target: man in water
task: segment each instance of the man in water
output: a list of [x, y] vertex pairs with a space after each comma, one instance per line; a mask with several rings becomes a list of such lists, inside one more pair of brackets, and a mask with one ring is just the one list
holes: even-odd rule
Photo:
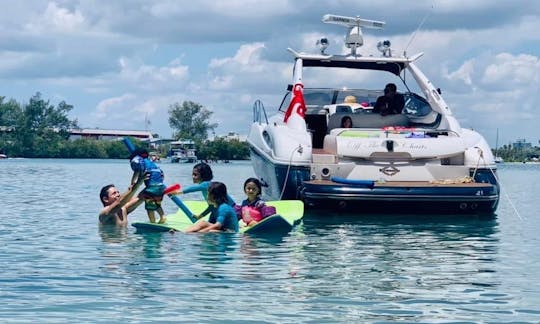
[[102, 188], [100, 192], [100, 199], [104, 207], [99, 214], [99, 220], [100, 224], [105, 225], [107, 224], [119, 226], [127, 226], [127, 215], [137, 208], [143, 201], [137, 197], [133, 197], [136, 191], [143, 181], [145, 177], [141, 177], [134, 185], [129, 187], [127, 191], [121, 195], [116, 187], [112, 184], [107, 185]]

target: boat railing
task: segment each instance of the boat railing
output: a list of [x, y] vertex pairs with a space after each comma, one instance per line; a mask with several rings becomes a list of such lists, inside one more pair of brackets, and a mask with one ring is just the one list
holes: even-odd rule
[[257, 99], [254, 104], [253, 107], [253, 122], [256, 122], [260, 124], [264, 123], [268, 124], [268, 118], [263, 104], [261, 100]]
[[411, 138], [435, 138], [440, 136], [451, 137], [460, 137], [459, 133], [451, 130], [447, 130], [443, 129], [439, 130], [414, 128], [402, 127], [396, 126], [398, 127], [388, 126], [390, 127], [378, 128], [335, 128], [330, 131], [329, 135], [333, 136], [354, 137], [359, 139], [366, 138], [377, 138], [381, 137], [392, 138], [398, 137]]
[[435, 138], [440, 136], [451, 137], [461, 137], [460, 134], [452, 130], [444, 129], [434, 129], [414, 128], [386, 127], [383, 131], [386, 135], [386, 137], [390, 137], [392, 135], [400, 135], [404, 136], [408, 138]]

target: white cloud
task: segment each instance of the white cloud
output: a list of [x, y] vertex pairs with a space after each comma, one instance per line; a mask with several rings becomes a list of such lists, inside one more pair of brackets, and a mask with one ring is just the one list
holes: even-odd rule
[[214, 23], [211, 17], [218, 15], [241, 18], [243, 17], [252, 18], [259, 16], [263, 13], [267, 15], [277, 14], [290, 8], [289, 1], [283, 0], [266, 0], [252, 1], [234, 0], [222, 1], [198, 0], [196, 6], [179, 6], [177, 1], [158, 1], [150, 6], [149, 10], [153, 16], [160, 18], [179, 16], [193, 17], [198, 20], [202, 20], [210, 24]]
[[159, 129], [162, 136], [170, 136], [168, 121], [164, 116], [168, 116], [168, 110], [170, 105], [174, 102], [180, 102], [187, 99], [178, 95], [164, 96], [157, 96], [129, 93], [105, 99], [98, 103], [94, 112], [88, 115], [84, 115], [79, 121], [83, 127], [92, 127], [92, 125], [100, 125], [100, 128], [109, 129], [126, 129], [141, 130], [145, 129], [145, 120], [150, 120], [152, 130]]
[[51, 32], [60, 33], [74, 32], [81, 31], [85, 26], [85, 20], [82, 13], [78, 10], [71, 11], [66, 8], [60, 7], [54, 2], [49, 2], [41, 17], [25, 24], [25, 29], [32, 32], [45, 33]]
[[136, 60], [131, 60], [125, 57], [119, 58], [120, 72], [119, 79], [131, 85], [132, 87], [141, 89], [147, 91], [153, 91], [157, 93], [160, 93], [164, 91], [181, 88], [185, 85], [189, 78], [189, 67], [181, 64], [179, 60], [175, 59], [166, 66], [156, 66], [146, 65]]
[[493, 63], [491, 64], [485, 69], [483, 77], [481, 81], [486, 84], [496, 84], [508, 86], [521, 86], [534, 84], [539, 86], [538, 89], [540, 89], [540, 59], [534, 56], [524, 54], [514, 55], [507, 53], [501, 53], [496, 56]]
[[226, 67], [228, 65], [232, 65], [232, 68], [240, 68], [243, 70], [249, 70], [254, 71], [251, 69], [259, 70], [257, 63], [260, 63], [260, 53], [264, 48], [264, 44], [260, 43], [255, 43], [251, 44], [244, 44], [240, 46], [234, 57], [226, 58], [220, 58], [212, 59], [209, 65], [209, 69], [217, 69]]
[[290, 82], [285, 80], [285, 75], [283, 69], [290, 71], [290, 65], [285, 63], [273, 62], [267, 61], [262, 58], [262, 54], [265, 49], [264, 44], [260, 43], [242, 44], [234, 56], [230, 57], [212, 59], [208, 67], [209, 68], [208, 75], [209, 79], [208, 86], [211, 90], [227, 90], [241, 93], [248, 92], [263, 92], [278, 86], [279, 82]]
[[474, 72], [474, 65], [475, 59], [465, 61], [462, 66], [461, 66], [455, 71], [447, 74], [446, 77], [450, 80], [454, 81], [459, 80], [457, 81], [461, 81], [466, 84], [464, 85], [470, 86], [473, 84], [472, 75]]
[[[538, 63], [540, 50], [540, 7], [535, 0], [499, 1], [494, 6], [492, 1], [419, 1], [408, 3], [405, 11], [402, 1], [386, 0], [370, 3], [353, 0], [314, 0], [222, 1], [200, 0], [187, 6], [173, 0], [92, 1], [61, 0], [48, 2], [28, 0], [5, 5], [0, 12], [0, 87], [8, 97], [16, 96], [23, 101], [37, 91], [61, 97], [74, 106], [80, 121], [89, 127], [140, 128], [147, 113], [152, 120], [152, 127], [167, 134], [167, 106], [178, 101], [193, 100], [215, 110], [214, 116], [225, 131], [234, 130], [245, 131], [251, 115], [251, 103], [262, 98], [268, 112], [275, 110], [292, 76], [292, 58], [286, 51], [287, 46], [302, 51], [316, 51], [315, 41], [324, 35], [331, 40], [330, 52], [345, 52], [342, 42], [345, 32], [342, 27], [325, 25], [319, 22], [323, 14], [356, 15], [369, 19], [386, 20], [387, 28], [380, 31], [365, 30], [365, 53], [376, 53], [374, 45], [380, 39], [391, 39], [395, 54], [401, 54], [422, 18], [434, 7], [407, 51], [409, 55], [425, 51], [418, 64], [435, 85], [442, 88], [443, 94], [460, 120], [477, 128], [514, 123], [521, 126], [533, 120], [539, 97]], [[330, 86], [344, 86], [341, 81], [349, 74], [310, 74]], [[379, 89], [383, 82], [367, 76], [357, 78], [358, 85]], [[518, 129], [526, 133], [526, 126]]]
[[475, 128], [482, 131], [493, 141], [494, 133], [491, 129], [500, 128], [504, 138], [525, 138], [535, 136], [534, 131], [540, 111], [537, 104], [540, 99], [540, 78], [536, 71], [540, 71], [539, 58], [535, 56], [524, 54], [513, 55], [508, 53], [501, 53], [496, 55], [484, 54], [463, 64], [460, 68], [448, 75], [466, 84], [459, 92], [450, 92], [446, 94], [448, 102], [464, 126]]
[[113, 121], [123, 117], [123, 111], [126, 107], [126, 103], [131, 101], [136, 97], [132, 94], [125, 94], [118, 97], [110, 98], [102, 100], [97, 106], [94, 114], [96, 118], [101, 119], [112, 119]]

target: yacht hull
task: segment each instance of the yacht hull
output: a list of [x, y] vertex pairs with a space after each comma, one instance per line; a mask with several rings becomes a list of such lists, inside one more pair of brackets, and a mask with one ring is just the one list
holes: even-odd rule
[[374, 182], [373, 186], [359, 185], [343, 185], [331, 181], [318, 180], [314, 181], [304, 181], [299, 197], [312, 207], [325, 207], [345, 209], [360, 213], [412, 213], [493, 214], [497, 208], [499, 197], [499, 186], [487, 183], [447, 184], [443, 185], [426, 182], [390, 182], [380, 183]]
[[391, 181], [379, 182], [375, 181], [371, 183], [364, 181], [358, 184], [337, 182], [330, 180], [310, 180], [311, 164], [300, 164], [294, 165], [277, 161], [252, 146], [250, 150], [252, 165], [257, 176], [263, 184], [264, 198], [268, 200], [291, 199], [301, 199], [308, 208], [317, 208], [348, 211], [356, 213], [419, 213], [454, 214], [493, 214], [498, 206], [500, 188], [496, 180], [493, 169], [478, 169], [474, 175], [476, 182], [468, 183], [433, 183], [426, 181]]

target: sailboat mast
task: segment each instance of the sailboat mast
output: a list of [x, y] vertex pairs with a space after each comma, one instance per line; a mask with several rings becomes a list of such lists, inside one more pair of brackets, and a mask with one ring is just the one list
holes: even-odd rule
[[148, 118], [148, 112], [147, 114], [146, 112], [145, 117], [144, 123], [145, 131], [148, 131], [148, 127], [150, 124], [150, 120]]
[[499, 134], [499, 130], [497, 127], [496, 132], [496, 140], [495, 153], [495, 157], [499, 156], [498, 155], [498, 146]]

